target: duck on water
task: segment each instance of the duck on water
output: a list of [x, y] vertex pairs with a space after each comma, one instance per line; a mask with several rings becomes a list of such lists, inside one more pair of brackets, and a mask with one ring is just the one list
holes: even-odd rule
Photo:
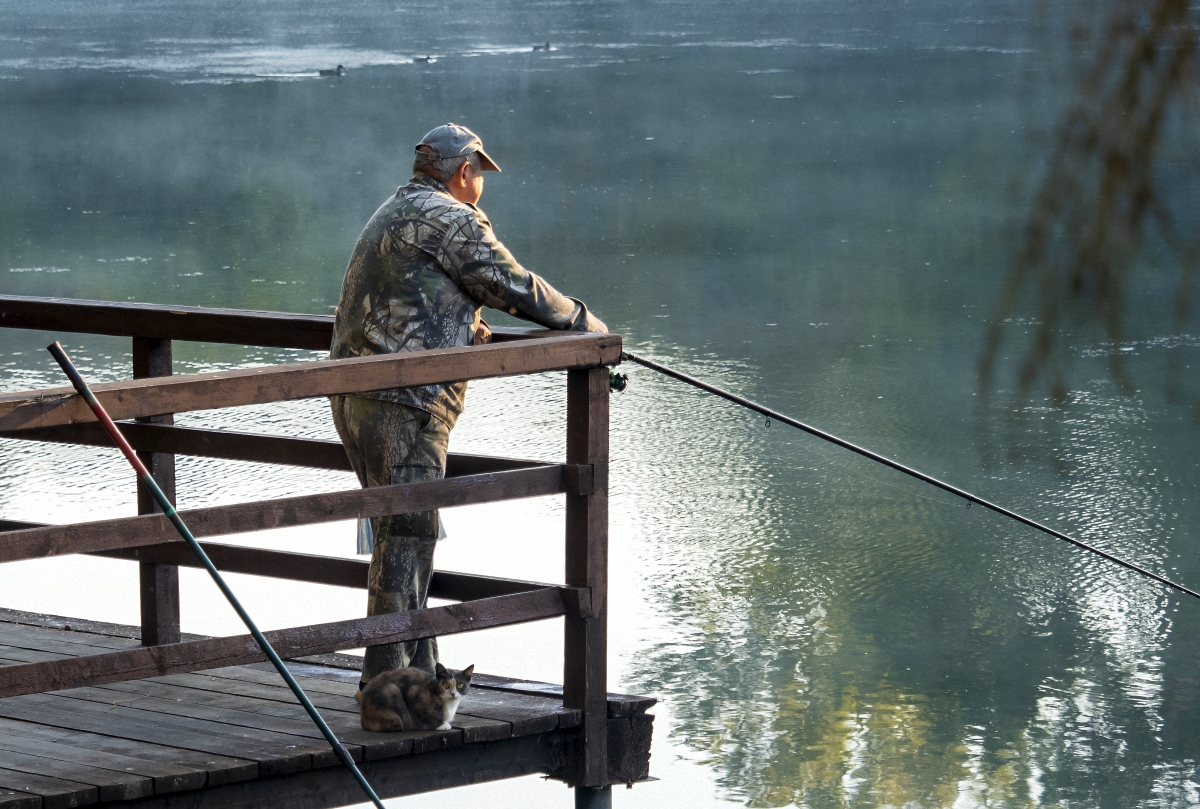
[[319, 69], [319, 76], [325, 77], [342, 76], [346, 70], [343, 65], [339, 64], [335, 69]]

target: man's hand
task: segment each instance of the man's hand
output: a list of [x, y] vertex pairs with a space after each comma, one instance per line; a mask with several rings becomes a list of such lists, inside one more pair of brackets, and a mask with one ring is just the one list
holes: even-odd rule
[[473, 345], [481, 345], [491, 343], [493, 335], [489, 327], [484, 321], [480, 320], [475, 332], [473, 341]]

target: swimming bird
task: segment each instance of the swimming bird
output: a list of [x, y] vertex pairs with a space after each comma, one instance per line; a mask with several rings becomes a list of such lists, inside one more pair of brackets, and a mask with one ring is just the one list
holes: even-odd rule
[[339, 64], [335, 70], [325, 69], [319, 69], [319, 76], [343, 76], [345, 69], [343, 65]]
[[536, 44], [532, 47], [533, 52], [546, 51], [550, 51], [550, 44], [551, 43], [547, 42], [543, 44]]
[[417, 56], [412, 59], [413, 63], [422, 63], [426, 64], [433, 61], [433, 57], [428, 55], [423, 57]]

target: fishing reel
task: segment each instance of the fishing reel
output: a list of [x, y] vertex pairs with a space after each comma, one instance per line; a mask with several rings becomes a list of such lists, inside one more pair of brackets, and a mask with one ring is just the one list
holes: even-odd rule
[[619, 393], [624, 392], [628, 386], [628, 374], [619, 373], [614, 369], [609, 369], [609, 385], [611, 391]]

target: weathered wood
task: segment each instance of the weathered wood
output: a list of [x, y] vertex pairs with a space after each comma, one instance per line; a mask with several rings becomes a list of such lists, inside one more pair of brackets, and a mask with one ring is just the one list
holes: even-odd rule
[[[18, 328], [60, 332], [134, 336], [285, 348], [328, 350], [332, 340], [334, 316], [253, 310], [228, 309], [60, 298], [0, 295], [0, 328]], [[543, 329], [502, 327], [491, 327], [495, 342], [534, 338], [551, 333]]]
[[[176, 674], [161, 678], [153, 678], [147, 681], [185, 687], [198, 692], [207, 691], [214, 693], [251, 697], [264, 702], [274, 702], [285, 708], [299, 705], [291, 691], [280, 684], [282, 680], [275, 674], [276, 682], [271, 683], [217, 676], [206, 671], [201, 673]], [[310, 690], [306, 683], [302, 682], [311, 702], [323, 712], [344, 710], [345, 696], [326, 694]], [[411, 746], [406, 750], [396, 752], [411, 752]]]
[[317, 746], [298, 737], [244, 729], [234, 732], [217, 723], [180, 717], [164, 718], [118, 706], [105, 706], [48, 694], [31, 694], [0, 701], [0, 716], [48, 725], [103, 734], [255, 761], [260, 775], [298, 772], [312, 768], [314, 755], [324, 764], [337, 762], [327, 745]]
[[[563, 689], [561, 685], [522, 680], [486, 674], [476, 673], [472, 681], [473, 687], [478, 687], [527, 695], [562, 698]], [[625, 717], [644, 713], [658, 702], [654, 697], [609, 693], [607, 697], [608, 706], [607, 713], [609, 717]]]
[[78, 644], [54, 640], [23, 640], [19, 637], [15, 639], [4, 632], [0, 636], [0, 656], [9, 659], [28, 661], [50, 660], [104, 653], [110, 648], [135, 649], [140, 645], [136, 643], [109, 648], [99, 644]]
[[[310, 719], [281, 717], [247, 711], [233, 704], [236, 700], [217, 700], [212, 704], [174, 698], [169, 700], [149, 693], [149, 688], [125, 692], [115, 691], [100, 687], [82, 687], [60, 692], [59, 696], [109, 706], [119, 706], [138, 712], [163, 715], [160, 721], [172, 721], [179, 716], [219, 724], [223, 731], [239, 735], [241, 728], [300, 737], [300, 742], [314, 747], [325, 745], [324, 737]], [[361, 750], [349, 740], [342, 738], [353, 756], [361, 759]], [[337, 722], [338, 718], [330, 716], [330, 721]]]
[[[349, 472], [351, 468], [341, 442], [209, 429], [149, 424], [124, 421], [117, 424], [126, 438], [137, 451], [218, 458], [229, 460], [299, 466]], [[0, 434], [0, 438], [111, 447], [113, 442], [99, 423], [79, 423]], [[449, 453], [447, 457], [446, 477], [502, 471], [546, 465], [546, 462]]]
[[328, 349], [332, 338], [333, 317], [328, 315], [309, 315], [279, 312], [191, 307], [60, 298], [48, 298], [0, 295], [0, 327], [44, 330], [49, 331], [147, 337], [277, 347]]
[[583, 710], [583, 750], [579, 770], [571, 779], [575, 785], [600, 787], [607, 783], [607, 603], [607, 515], [609, 398], [608, 374], [604, 368], [568, 372], [567, 455], [570, 463], [592, 465], [594, 487], [591, 494], [569, 494], [566, 505], [566, 580], [569, 585], [591, 590], [590, 617], [568, 617], [564, 623], [564, 705]]
[[[303, 554], [214, 543], [200, 543], [218, 570], [222, 571], [336, 586], [366, 589], [370, 562], [364, 560]], [[554, 584], [508, 579], [434, 570], [430, 584], [429, 597], [442, 600], [466, 601], [559, 586]], [[100, 556], [183, 566], [200, 567], [199, 561], [184, 543], [172, 542], [155, 545], [95, 553]], [[587, 591], [569, 589], [570, 597], [587, 599]], [[581, 608], [584, 612], [591, 605], [586, 604]]]
[[[558, 589], [547, 589], [432, 608], [268, 632], [265, 636], [282, 658], [418, 639], [561, 616], [568, 610]], [[0, 668], [0, 697], [41, 692], [248, 663], [256, 663], [266, 659], [250, 635], [245, 635], [147, 647], [83, 657]]]
[[42, 809], [43, 803], [41, 796], [26, 793], [15, 792], [0, 787], [0, 809]]
[[214, 762], [212, 755], [188, 753], [177, 748], [162, 747], [127, 740], [0, 718], [0, 749], [20, 751], [68, 762], [74, 762], [146, 776], [152, 779], [155, 794], [163, 794], [199, 788], [206, 784], [206, 776], [214, 765], [231, 764], [239, 768], [257, 770], [252, 762], [230, 759]]
[[560, 701], [515, 694], [472, 688], [463, 699], [459, 711], [468, 715], [490, 719], [498, 719], [511, 722], [513, 726], [513, 735], [527, 735], [576, 726], [581, 722], [581, 713], [577, 710], [563, 707]]
[[99, 800], [106, 801], [129, 800], [154, 794], [153, 780], [144, 776], [95, 767], [81, 762], [67, 762], [17, 751], [0, 748], [0, 760], [5, 768], [15, 771], [69, 781], [97, 787]]
[[[139, 567], [139, 590], [142, 643], [146, 645], [177, 643], [180, 639], [180, 602], [178, 570], [177, 566], [142, 563]], [[135, 379], [171, 376], [173, 372], [172, 341], [151, 337], [134, 337], [133, 342], [133, 375]], [[176, 503], [175, 455], [159, 452], [139, 452], [139, 457], [172, 504]], [[138, 514], [154, 514], [163, 511], [143, 481], [136, 480]], [[140, 418], [141, 424], [169, 427], [173, 424], [173, 414], [159, 414]]]
[[[426, 510], [518, 498], [559, 494], [567, 490], [561, 465], [546, 466], [416, 483], [392, 485], [181, 511], [180, 515], [196, 537], [203, 537]], [[0, 543], [0, 562], [143, 546], [172, 541], [181, 542], [172, 523], [162, 514], [133, 517], [7, 532]]]
[[654, 717], [645, 713], [631, 716], [609, 718], [607, 751], [608, 761], [608, 777], [611, 782], [631, 784], [649, 777], [650, 751]]
[[[336, 360], [308, 362], [164, 378], [95, 384], [91, 389], [112, 418], [119, 419], [324, 396], [462, 380], [526, 374], [552, 370], [588, 368], [619, 362], [622, 342], [618, 335], [572, 333], [515, 343], [474, 346]], [[94, 417], [85, 402], [69, 387], [0, 395], [0, 432], [93, 421]]]
[[[425, 754], [365, 762], [360, 768], [378, 794], [385, 799], [538, 773], [549, 774], [561, 772], [565, 765], [568, 735], [574, 731], [556, 732], [436, 750]], [[340, 767], [297, 774], [286, 779], [265, 779], [198, 792], [187, 796], [189, 809], [259, 809], [268, 805], [275, 809], [332, 809], [361, 801], [361, 789], [345, 769]], [[176, 809], [181, 803], [158, 796], [127, 804], [128, 809]]]
[[[582, 721], [582, 710], [563, 707], [559, 686], [478, 674], [449, 732], [375, 734], [360, 729], [353, 694], [357, 683], [356, 672], [292, 663], [290, 667], [340, 738], [368, 763], [411, 753], [440, 755], [458, 745], [478, 745], [525, 735], [568, 732], [566, 760], [578, 760], [584, 748], [578, 726]], [[271, 739], [300, 739], [302, 744], [322, 744], [293, 695], [264, 663], [74, 689], [53, 695], [61, 700], [54, 708], [74, 700], [93, 704], [70, 713], [85, 715], [119, 706], [121, 723], [137, 718], [135, 733], [146, 733], [145, 722], [169, 728], [182, 718], [202, 722], [212, 738], [239, 734], [241, 729], [264, 733]], [[126, 627], [97, 624], [103, 635], [46, 628], [60, 626], [72, 620], [4, 610], [0, 612], [0, 661], [8, 654], [21, 660], [47, 660], [106, 648], [130, 649]], [[610, 694], [606, 727], [608, 748], [606, 783], [628, 783], [646, 778], [652, 718], [642, 713], [654, 700]], [[39, 728], [43, 734], [68, 732], [86, 736], [88, 732], [0, 719], [0, 752], [12, 746], [18, 752], [70, 761], [54, 750], [29, 751], [18, 746], [28, 733], [14, 734], [3, 725]], [[578, 768], [555, 772], [571, 783], [578, 783]], [[49, 709], [36, 721], [62, 721], [60, 715]], [[54, 745], [54, 737], [34, 737], [37, 744]], [[34, 622], [38, 625], [3, 623], [4, 618]], [[79, 761], [92, 766], [106, 766], [102, 760]], [[22, 701], [0, 699], [0, 707]], [[320, 767], [324, 760], [318, 755], [311, 765]], [[289, 787], [285, 806], [294, 793]], [[146, 744], [125, 740], [122, 744]]]
[[0, 789], [22, 791], [41, 796], [43, 809], [67, 809], [97, 803], [100, 791], [95, 786], [6, 769], [0, 769]]

